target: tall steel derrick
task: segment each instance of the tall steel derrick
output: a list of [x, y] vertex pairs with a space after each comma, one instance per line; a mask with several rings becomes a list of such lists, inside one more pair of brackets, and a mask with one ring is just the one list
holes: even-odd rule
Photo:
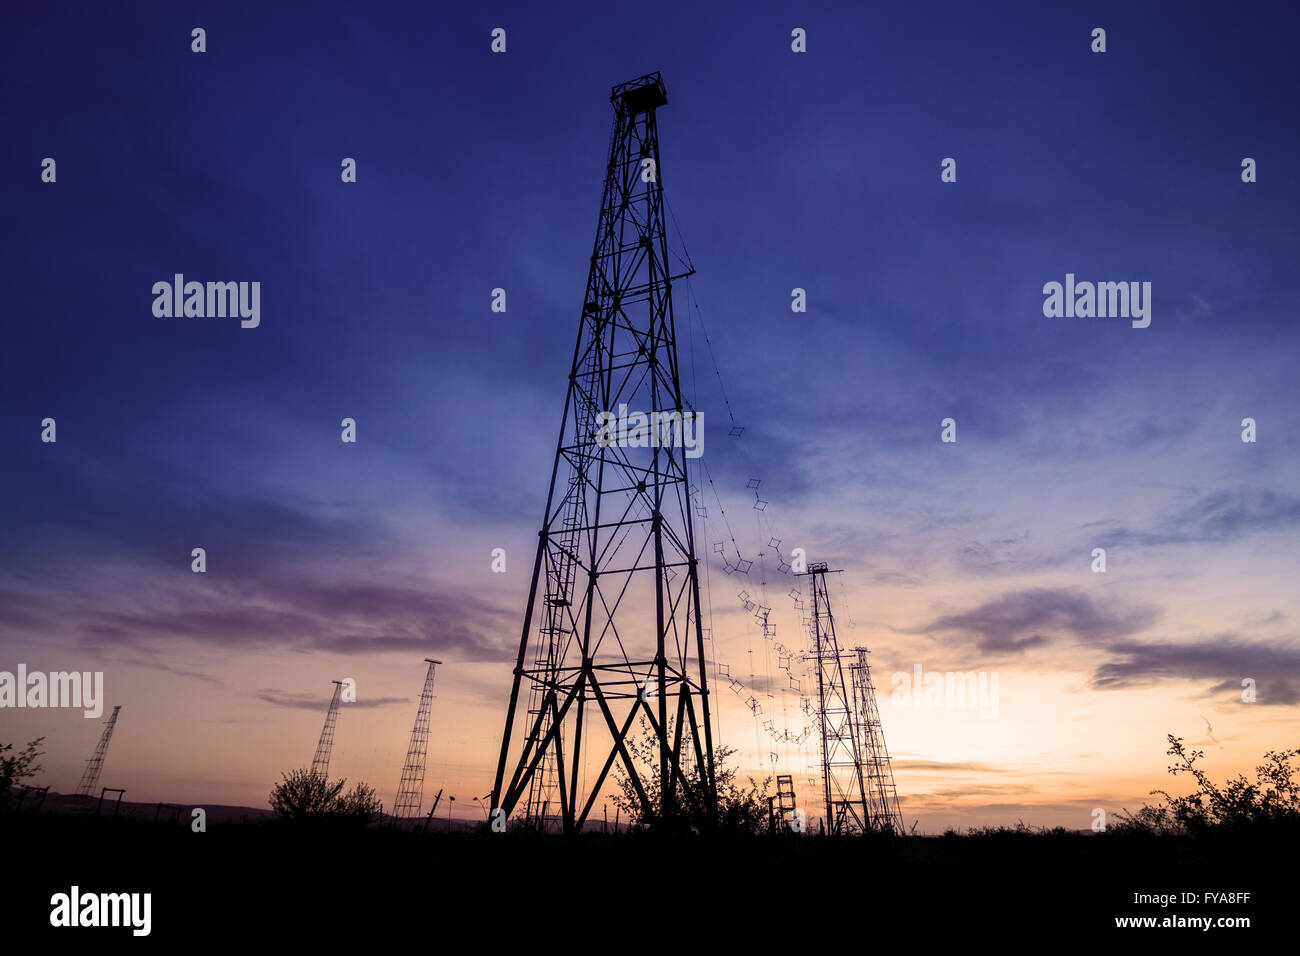
[[838, 645], [826, 581], [828, 570], [826, 563], [815, 562], [808, 565], [813, 601], [812, 625], [814, 642], [813, 657], [818, 683], [818, 719], [820, 732], [826, 832], [835, 835], [867, 831], [871, 826], [862, 765], [860, 730], [852, 696], [845, 676], [844, 657]]
[[112, 736], [121, 706], [117, 704], [105, 725], [93, 755], [89, 758], [76, 791], [77, 796], [91, 796], [95, 788], [98, 784], [107, 750]]
[[395, 821], [418, 816], [421, 808], [430, 730], [431, 705], [433, 697], [435, 670], [440, 661], [432, 659], [425, 659], [428, 667], [401, 777], [398, 792], [393, 805], [393, 816]]
[[888, 829], [899, 835], [904, 834], [904, 826], [898, 801], [891, 763], [876, 702], [874, 684], [871, 677], [868, 648], [854, 647], [856, 660], [850, 664], [851, 683], [862, 748], [862, 765], [869, 821], [874, 829], [883, 830]]
[[324, 779], [328, 779], [328, 772], [334, 740], [334, 736], [340, 703], [343, 682], [334, 680], [335, 687], [315, 753], [310, 771], [313, 776], [318, 775]]
[[826, 832], [835, 835], [888, 830], [901, 834], [902, 823], [865, 649], [852, 653], [840, 651], [826, 580], [829, 569], [825, 563], [815, 562], [808, 565], [813, 601], [811, 622], [814, 643], [812, 656], [818, 679], [818, 720], [820, 731]]
[[[716, 792], [693, 522], [685, 447], [651, 441], [643, 430], [612, 443], [602, 438], [601, 413], [626, 408], [649, 416], [690, 414], [681, 394], [671, 284], [666, 234], [656, 110], [667, 102], [662, 78], [656, 72], [612, 88], [615, 117], [601, 208], [561, 426], [524, 620], [493, 793], [493, 808], [554, 816], [567, 832], [584, 826], [617, 760], [645, 811], [673, 817], [688, 804], [711, 815]], [[658, 757], [650, 767], [639, 766], [625, 742], [643, 720], [652, 732]], [[522, 727], [515, 727], [522, 692], [528, 695]], [[692, 767], [698, 768], [699, 787], [684, 786]]]

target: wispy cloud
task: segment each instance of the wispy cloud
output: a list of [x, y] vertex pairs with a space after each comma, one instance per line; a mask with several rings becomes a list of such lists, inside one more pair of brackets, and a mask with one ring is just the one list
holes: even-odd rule
[[1229, 694], [1239, 701], [1244, 677], [1256, 680], [1256, 704], [1286, 706], [1300, 703], [1300, 646], [1275, 642], [1263, 643], [1249, 641], [1236, 634], [1226, 633], [1186, 643], [1148, 643], [1128, 641], [1111, 643], [1107, 649], [1115, 657], [1095, 668], [1090, 685], [1098, 689], [1129, 688], [1176, 680], [1205, 683], [1205, 694]]
[[1086, 643], [1097, 643], [1134, 634], [1152, 625], [1159, 617], [1158, 609], [1150, 607], [1118, 608], [1103, 606], [1076, 590], [1040, 588], [1009, 593], [965, 612], [945, 615], [920, 628], [917, 632], [938, 633], [971, 644], [982, 652], [994, 654], [1016, 654], [1066, 638]]
[[192, 588], [151, 605], [102, 612], [79, 624], [86, 643], [143, 646], [160, 639], [186, 639], [202, 644], [232, 647], [344, 653], [454, 653], [462, 660], [501, 661], [510, 659], [507, 644], [501, 636], [516, 625], [515, 616], [466, 594], [424, 587], [372, 583], [335, 585], [325, 578], [310, 581], [292, 578], [235, 593], [208, 587]]
[[[276, 706], [297, 709], [320, 710], [328, 706], [329, 698], [320, 694], [286, 692], [274, 689], [259, 689], [255, 694], [256, 698]], [[376, 708], [407, 702], [407, 698], [393, 697], [367, 698], [360, 697], [356, 701], [345, 704], [346, 707], [367, 709]]]
[[1268, 489], [1247, 486], [1202, 494], [1189, 503], [1164, 514], [1147, 530], [1119, 527], [1108, 532], [1107, 539], [1115, 543], [1133, 543], [1146, 546], [1199, 543], [1224, 543], [1262, 532], [1289, 530], [1300, 526], [1300, 496]]

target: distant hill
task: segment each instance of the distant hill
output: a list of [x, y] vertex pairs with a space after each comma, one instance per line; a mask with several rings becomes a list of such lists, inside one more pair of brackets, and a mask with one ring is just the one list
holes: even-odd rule
[[[188, 820], [192, 818], [192, 808], [200, 806], [205, 810], [207, 823], [252, 822], [270, 817], [270, 809], [210, 804], [163, 804], [138, 802], [123, 799], [117, 807], [116, 794], [110, 793], [104, 796], [101, 807], [99, 797], [86, 798], [73, 794], [64, 794], [51, 791], [46, 796], [41, 810], [45, 812], [94, 815], [98, 809], [101, 816], [128, 815], [144, 819], [166, 819], [175, 812], [170, 807], [180, 806], [180, 819]], [[27, 801], [34, 801], [34, 797], [28, 796]]]
[[[123, 800], [115, 810], [116, 794], [109, 793], [104, 797], [101, 807], [99, 798], [89, 798], [49, 791], [41, 807], [41, 812], [75, 815], [95, 815], [97, 811], [102, 817], [125, 816], [148, 820], [168, 820], [175, 812], [172, 807], [180, 806], [179, 819], [187, 822], [192, 819], [192, 810], [197, 806], [205, 810], [207, 824], [238, 823], [253, 823], [271, 818], [272, 814], [269, 808], [211, 804], [162, 804]], [[442, 810], [428, 826], [429, 832], [470, 832], [478, 825], [478, 821], [454, 819], [450, 823]], [[38, 798], [29, 794], [24, 802], [29, 810]], [[392, 817], [385, 813], [384, 823], [392, 823]], [[427, 809], [417, 823], [423, 824]]]

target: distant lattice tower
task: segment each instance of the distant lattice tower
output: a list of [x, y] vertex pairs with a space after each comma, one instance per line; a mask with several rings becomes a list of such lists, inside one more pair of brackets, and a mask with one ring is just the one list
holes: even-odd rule
[[410, 740], [397, 795], [394, 803], [393, 816], [395, 821], [419, 816], [421, 807], [426, 765], [427, 748], [430, 732], [430, 716], [436, 666], [442, 662], [432, 659], [424, 659], [429, 664]]
[[899, 835], [905, 831], [897, 796], [890, 757], [886, 745], [876, 700], [874, 684], [871, 678], [867, 647], [855, 647], [857, 661], [849, 665], [860, 734], [862, 766], [870, 828], [877, 830], [891, 830]]
[[863, 768], [863, 744], [857, 709], [845, 676], [844, 656], [838, 645], [826, 581], [829, 570], [825, 563], [809, 563], [807, 574], [811, 577], [812, 601], [813, 659], [817, 670], [818, 690], [817, 715], [821, 738], [822, 780], [825, 805], [825, 831], [833, 836], [864, 832], [872, 828]]
[[106, 722], [99, 741], [93, 755], [88, 761], [76, 791], [77, 796], [90, 796], [98, 784], [105, 757], [121, 706], [117, 705]]
[[312, 763], [311, 775], [319, 775], [323, 778], [328, 779], [328, 772], [334, 740], [334, 735], [340, 704], [343, 682], [336, 680], [332, 682], [335, 686], [330, 705]]

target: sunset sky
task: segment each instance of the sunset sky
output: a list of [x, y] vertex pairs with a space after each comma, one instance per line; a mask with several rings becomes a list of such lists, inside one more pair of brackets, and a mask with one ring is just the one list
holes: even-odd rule
[[[1018, 821], [1088, 828], [1093, 807], [1136, 809], [1151, 788], [1167, 786], [1166, 733], [1194, 742], [1214, 776], [1251, 770], [1269, 749], [1300, 746], [1300, 442], [1297, 127], [1293, 10], [1243, 16], [1218, 3], [1135, 11], [1131, 4], [1011, 5], [997, 18], [953, 3], [866, 12], [852, 5], [496, 6], [491, 13], [454, 13], [429, 4], [317, 4], [309, 15], [228, 1], [163, 11], [31, 9], [0, 39], [6, 137], [0, 167], [8, 240], [0, 274], [7, 296], [0, 354], [0, 670], [100, 670], [121, 716], [101, 781], [135, 800], [261, 806], [281, 771], [309, 764], [335, 677], [356, 679], [359, 699], [340, 715], [332, 771], [394, 796], [428, 656], [441, 658], [425, 792], [456, 795], [455, 816], [482, 818], [474, 799], [490, 789], [596, 223], [615, 84], [659, 69], [670, 100], [659, 112], [664, 191], [697, 274], [676, 298], [685, 387], [705, 416], [705, 461], [751, 573], [728, 576], [710, 545], [723, 536], [715, 499], [700, 534], [718, 660], [750, 687], [782, 682], [740, 589], [771, 606], [782, 644], [805, 646], [786, 576], [756, 557], [772, 535], [843, 572], [832, 585], [844, 644], [869, 646], [904, 817], [921, 831]], [[101, 728], [72, 710], [0, 711], [0, 743], [46, 736], [43, 784], [71, 793]], [[800, 804], [817, 809], [806, 778], [816, 751], [777, 747], [722, 680], [718, 736], [748, 775], [793, 772]], [[262, 322], [153, 316], [151, 286], [178, 273], [200, 281], [260, 281]], [[1152, 322], [1043, 316], [1043, 285], [1078, 279], [1152, 283]], [[897, 706], [890, 677], [916, 668], [998, 674], [997, 712]], [[777, 693], [770, 712], [799, 725], [798, 697]], [[712, 358], [743, 435], [734, 439]], [[193, 27], [206, 28], [208, 53], [189, 52]], [[507, 53], [488, 51], [493, 27], [507, 29]], [[1107, 29], [1107, 53], [1089, 52], [1092, 28]], [[339, 182], [342, 158], [357, 159], [357, 183]], [[339, 441], [343, 417], [357, 420], [357, 444]], [[790, 52], [793, 28], [807, 29], [808, 53]], [[57, 183], [40, 182], [42, 158], [57, 159]], [[190, 572], [192, 548], [206, 548], [207, 573]], [[494, 287], [508, 290], [508, 312], [489, 310]], [[793, 288], [807, 289], [807, 314], [790, 311]], [[491, 549], [505, 548], [508, 573], [491, 572]], [[939, 181], [944, 157], [957, 159], [957, 182]], [[1242, 158], [1257, 160], [1258, 182], [1242, 183]], [[40, 442], [44, 418], [57, 420], [57, 443]], [[944, 418], [957, 421], [957, 442], [939, 441]], [[1257, 442], [1242, 442], [1242, 419], [1256, 420]], [[755, 477], [768, 511], [753, 510]]]

